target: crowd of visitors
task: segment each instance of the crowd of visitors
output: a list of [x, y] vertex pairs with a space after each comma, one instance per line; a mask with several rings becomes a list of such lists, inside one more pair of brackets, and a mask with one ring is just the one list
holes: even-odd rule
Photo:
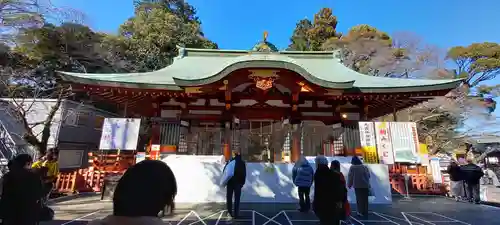
[[[310, 211], [312, 205], [312, 210], [318, 218], [321, 224], [340, 224], [340, 221], [345, 220], [350, 216], [351, 211], [347, 196], [347, 188], [353, 188], [355, 191], [358, 215], [365, 217], [368, 215], [368, 198], [370, 194], [370, 173], [367, 167], [363, 165], [360, 159], [356, 156], [352, 158], [351, 166], [348, 173], [348, 177], [347, 182], [341, 171], [341, 165], [339, 161], [332, 161], [330, 167], [327, 158], [322, 155], [315, 157], [315, 169], [303, 155], [296, 163], [292, 171], [292, 181], [297, 186], [299, 201], [299, 211], [305, 213]], [[240, 155], [237, 153], [225, 166], [221, 184], [226, 187], [227, 193], [226, 203], [229, 214], [234, 218], [238, 218], [241, 190], [245, 182], [246, 167]], [[310, 193], [314, 182], [314, 198], [311, 205]]]
[[[338, 224], [349, 217], [351, 208], [347, 200], [348, 188], [353, 188], [355, 192], [357, 205], [357, 212], [362, 216], [368, 216], [368, 197], [370, 193], [370, 173], [367, 167], [363, 165], [359, 158], [353, 157], [346, 180], [341, 171], [341, 165], [338, 161], [334, 161], [330, 164], [325, 156], [316, 156], [314, 163], [316, 168], [311, 165], [305, 157], [301, 157], [293, 168], [292, 182], [298, 187], [299, 205], [299, 212], [313, 211], [318, 218], [321, 224]], [[166, 208], [173, 208], [177, 187], [175, 176], [167, 164], [161, 161], [153, 160], [145, 160], [129, 168], [120, 179], [114, 192], [113, 201], [113, 214], [102, 219], [91, 221], [89, 225], [147, 225], [164, 224], [158, 215]], [[57, 154], [55, 149], [50, 149], [46, 154], [34, 163], [30, 155], [22, 154], [15, 157], [9, 164], [9, 171], [3, 178], [0, 206], [1, 216], [4, 225], [33, 225], [44, 219], [44, 211], [47, 207], [46, 202], [58, 173]], [[246, 165], [240, 154], [236, 153], [230, 161], [225, 166], [221, 183], [227, 189], [227, 209], [230, 216], [238, 219], [241, 193], [246, 179]], [[470, 190], [475, 190], [474, 182], [469, 182], [473, 175], [463, 175]], [[475, 171], [473, 165], [461, 168], [461, 174], [466, 174], [470, 171]], [[314, 182], [314, 198], [311, 203], [310, 193]]]
[[[321, 155], [315, 158], [315, 170], [305, 157], [301, 157], [293, 168], [292, 182], [298, 187], [300, 212], [308, 212], [311, 208], [318, 218], [321, 224], [338, 224], [350, 216], [350, 208], [347, 198], [347, 188], [354, 188], [357, 200], [358, 211], [362, 216], [366, 216], [368, 212], [368, 201], [370, 172], [361, 162], [359, 158], [353, 157], [347, 180], [343, 176], [339, 161], [332, 161], [330, 167], [326, 157]], [[155, 160], [145, 160], [129, 168], [119, 180], [113, 195], [113, 214], [102, 219], [91, 221], [89, 225], [146, 225], [164, 224], [159, 216], [165, 208], [173, 209], [177, 186], [175, 176], [170, 168], [164, 162]], [[17, 156], [9, 162], [9, 171], [3, 178], [0, 206], [1, 218], [4, 225], [33, 225], [47, 218], [43, 209], [47, 209], [46, 202], [58, 173], [57, 154], [55, 149], [50, 149], [46, 154], [34, 163], [30, 155], [22, 154]], [[246, 179], [246, 164], [237, 152], [225, 166], [221, 184], [227, 188], [227, 211], [232, 218], [238, 218], [239, 214], [241, 191]], [[311, 205], [310, 192], [314, 182], [314, 198]]]
[[480, 181], [484, 174], [483, 170], [477, 165], [473, 163], [473, 160], [469, 159], [466, 164], [460, 166], [456, 161], [451, 162], [446, 171], [450, 177], [450, 194], [458, 201], [463, 200], [478, 204], [480, 203]]
[[[296, 163], [292, 171], [292, 181], [298, 187], [299, 211], [304, 213], [312, 210], [318, 218], [321, 224], [337, 224], [349, 218], [351, 210], [347, 197], [348, 188], [354, 190], [356, 198], [357, 213], [365, 218], [368, 214], [369, 196], [371, 195], [370, 178], [370, 171], [357, 156], [352, 157], [351, 164], [346, 179], [342, 173], [340, 161], [333, 160], [330, 165], [325, 156], [321, 155], [315, 158], [315, 168], [303, 155]], [[90, 222], [89, 225], [122, 225], [163, 224], [158, 215], [166, 208], [173, 209], [177, 186], [175, 176], [169, 167], [164, 162], [155, 160], [145, 160], [129, 168], [120, 179], [114, 192], [113, 201], [113, 214], [103, 219]], [[3, 176], [1, 185], [0, 216], [3, 225], [33, 225], [50, 217], [51, 210], [45, 205], [58, 173], [57, 154], [57, 149], [49, 149], [46, 154], [34, 163], [32, 157], [27, 154], [19, 154], [8, 163], [9, 171]], [[468, 160], [466, 164], [460, 165], [456, 162], [452, 162], [447, 169], [451, 182], [451, 195], [458, 200], [465, 200], [475, 203], [480, 203], [479, 188], [480, 179], [485, 174], [472, 160]], [[229, 215], [233, 218], [238, 218], [242, 188], [245, 184], [246, 178], [246, 165], [240, 154], [236, 153], [225, 166], [221, 183], [226, 189], [226, 204]], [[310, 193], [314, 183], [314, 198], [311, 204]]]

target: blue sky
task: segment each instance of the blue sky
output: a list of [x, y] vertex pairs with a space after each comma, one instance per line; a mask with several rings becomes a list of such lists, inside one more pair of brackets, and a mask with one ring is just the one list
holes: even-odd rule
[[[203, 23], [202, 27], [207, 37], [219, 44], [220, 48], [229, 49], [247, 49], [262, 38], [263, 31], [267, 30], [269, 34], [269, 40], [280, 48], [284, 48], [288, 45], [290, 36], [297, 21], [304, 18], [312, 19], [314, 14], [322, 7], [331, 7], [339, 21], [338, 30], [342, 32], [355, 25], [362, 24], [368, 24], [390, 33], [401, 31], [409, 31], [414, 32], [424, 37], [427, 42], [446, 48], [452, 46], [486, 41], [500, 42], [500, 12], [500, 0], [479, 0], [476, 5], [471, 5], [471, 1], [463, 0], [423, 0], [417, 1], [375, 0], [336, 0], [310, 0], [306, 1], [290, 0], [191, 0], [187, 1], [196, 7], [199, 16]], [[120, 24], [133, 15], [133, 9], [132, 0], [55, 0], [56, 4], [67, 6], [80, 10], [88, 16], [88, 21], [90, 26], [100, 31], [115, 32]]]
[[[476, 1], [460, 0], [421, 0], [417, 1], [385, 0], [309, 0], [305, 1], [289, 0], [190, 0], [189, 3], [195, 7], [202, 22], [203, 31], [208, 38], [215, 42], [223, 49], [249, 49], [257, 42], [261, 40], [264, 30], [269, 32], [269, 40], [281, 49], [286, 48], [289, 43], [289, 39], [298, 20], [305, 18], [313, 19], [313, 15], [322, 7], [331, 7], [338, 20], [338, 31], [345, 33], [350, 27], [361, 24], [368, 24], [390, 34], [403, 31], [413, 32], [424, 38], [425, 42], [437, 45], [446, 49], [453, 46], [487, 41], [500, 43], [500, 0], [480, 0]], [[66, 6], [80, 10], [87, 15], [87, 24], [96, 30], [114, 33], [120, 24], [133, 15], [133, 0], [54, 0], [56, 5]], [[500, 77], [487, 83], [500, 83]]]

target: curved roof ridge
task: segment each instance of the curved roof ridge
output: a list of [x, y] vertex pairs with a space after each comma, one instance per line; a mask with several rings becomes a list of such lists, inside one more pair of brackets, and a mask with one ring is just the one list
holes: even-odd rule
[[277, 68], [275, 69], [283, 68], [291, 70], [299, 74], [310, 82], [320, 86], [325, 86], [331, 88], [337, 88], [342, 89], [351, 88], [355, 81], [352, 79], [348, 79], [336, 82], [336, 81], [327, 80], [320, 77], [315, 76], [309, 72], [307, 68], [297, 60], [282, 54], [277, 53], [265, 54], [258, 53], [245, 55], [232, 58], [210, 73], [211, 75], [207, 77], [196, 78], [192, 79], [175, 76], [173, 78], [176, 83], [182, 86], [196, 86], [203, 85], [217, 81], [224, 78], [232, 72], [238, 69], [255, 67], [256, 68], [260, 67], [267, 68]]
[[335, 51], [296, 51], [282, 50], [275, 52], [259, 52], [248, 50], [225, 49], [212, 49], [190, 48], [183, 48], [186, 52], [187, 54], [185, 55], [189, 56], [189, 52], [196, 53], [196, 52], [209, 53], [235, 53], [262, 54], [276, 54], [295, 55], [327, 55], [335, 53]]
[[205, 52], [222, 53], [246, 53], [251, 52], [248, 50], [242, 50], [224, 49], [210, 49], [192, 48], [184, 48], [186, 52]]
[[306, 55], [323, 54], [332, 54], [336, 51], [298, 51], [282, 50], [284, 51], [279, 51], [279, 53], [286, 54], [299, 54]]
[[406, 92], [452, 89], [458, 86], [462, 80], [458, 79], [445, 80], [413, 79], [382, 77], [376, 77], [359, 73], [341, 63], [335, 51], [327, 51], [305, 52], [291, 51], [269, 52], [256, 52], [241, 50], [228, 50], [181, 48], [179, 52], [182, 56], [175, 59], [171, 65], [154, 71], [139, 73], [124, 73], [92, 74], [65, 72], [59, 72], [65, 80], [80, 83], [120, 87], [147, 88], [181, 90], [183, 86], [198, 86], [218, 81], [237, 69], [248, 68], [267, 68], [286, 69], [296, 72], [310, 82], [325, 88], [338, 89], [351, 89], [361, 92], [370, 93]]

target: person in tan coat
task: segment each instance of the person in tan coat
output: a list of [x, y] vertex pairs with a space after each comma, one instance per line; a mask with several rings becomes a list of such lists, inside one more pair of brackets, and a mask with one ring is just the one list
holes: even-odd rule
[[347, 184], [348, 188], [354, 188], [356, 198], [357, 214], [364, 217], [368, 216], [369, 201], [369, 197], [371, 193], [370, 180], [370, 171], [362, 162], [357, 156], [353, 156], [351, 162], [351, 166], [348, 173], [348, 177]]

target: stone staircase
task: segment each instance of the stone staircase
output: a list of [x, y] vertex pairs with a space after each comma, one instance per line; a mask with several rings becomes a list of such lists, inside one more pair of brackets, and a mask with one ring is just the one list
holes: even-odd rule
[[[8, 113], [6, 105], [2, 103], [2, 109], [0, 109], [0, 177], [3, 171], [4, 172], [7, 166], [8, 161], [16, 155], [18, 154], [25, 153], [32, 154], [32, 151], [28, 144], [23, 140], [20, 134], [24, 133], [22, 126]], [[19, 135], [13, 135], [17, 133]]]
[[7, 166], [9, 159], [11, 159], [15, 154], [15, 146], [13, 141], [8, 132], [3, 124], [0, 119], [0, 178], [7, 170]]
[[3, 124], [1, 120], [0, 121], [0, 158], [5, 159], [11, 159], [17, 152], [16, 145], [14, 141], [6, 128]]
[[7, 171], [7, 167], [8, 161], [18, 154], [27, 153], [32, 155], [33, 152], [29, 146], [24, 141], [16, 141], [17, 139], [13, 137], [7, 128], [4, 124], [1, 117], [0, 120], [0, 177]]

